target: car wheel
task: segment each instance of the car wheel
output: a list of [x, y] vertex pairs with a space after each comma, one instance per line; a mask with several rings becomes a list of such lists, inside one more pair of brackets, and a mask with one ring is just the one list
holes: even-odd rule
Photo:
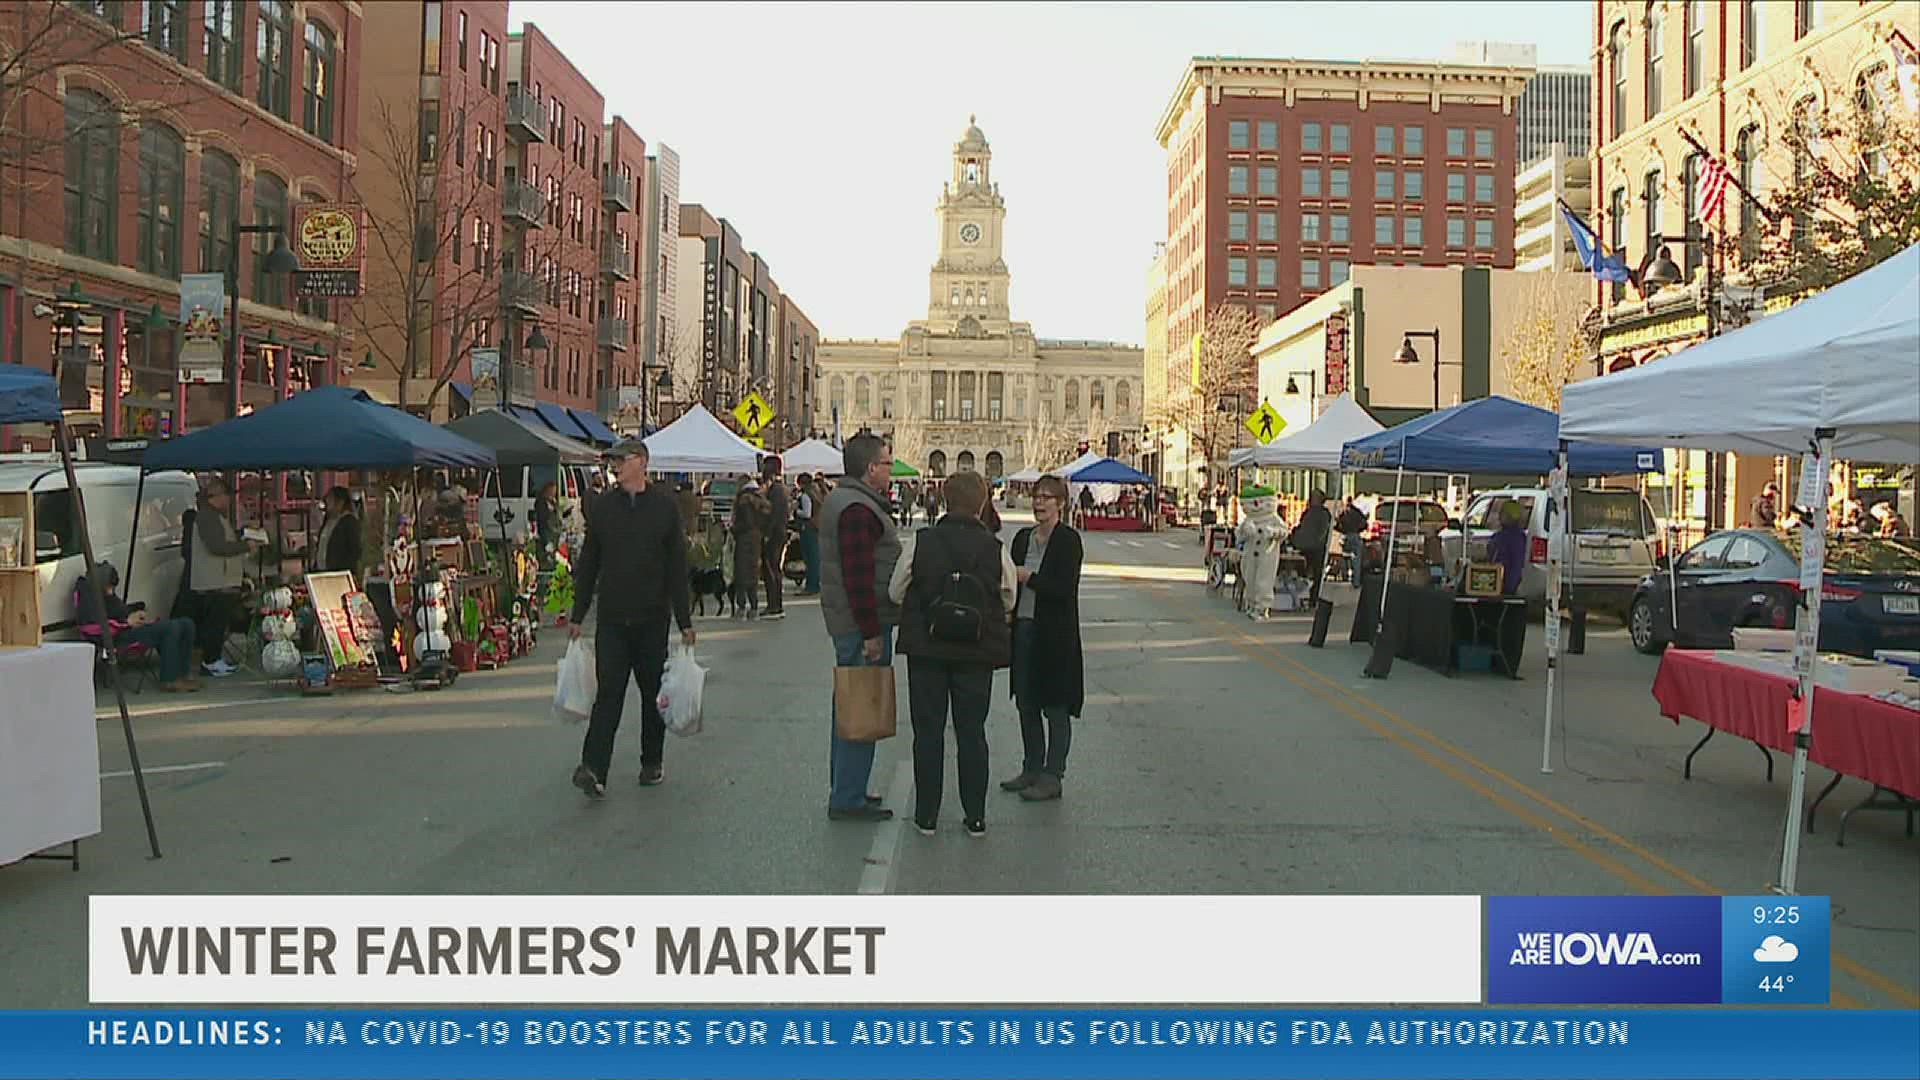
[[1656, 655], [1664, 649], [1666, 642], [1660, 638], [1655, 628], [1655, 616], [1649, 603], [1644, 599], [1635, 599], [1631, 604], [1628, 621], [1628, 626], [1632, 642], [1637, 651], [1650, 655]]

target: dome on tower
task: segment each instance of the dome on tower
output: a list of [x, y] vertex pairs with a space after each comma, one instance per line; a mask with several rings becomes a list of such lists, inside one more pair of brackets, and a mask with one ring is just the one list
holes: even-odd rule
[[969, 124], [959, 145], [960, 149], [974, 151], [984, 151], [988, 149], [988, 144], [984, 134], [975, 122], [976, 118], [970, 114]]

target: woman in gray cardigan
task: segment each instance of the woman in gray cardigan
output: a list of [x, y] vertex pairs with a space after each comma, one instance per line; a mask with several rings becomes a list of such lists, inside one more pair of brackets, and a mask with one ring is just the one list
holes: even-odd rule
[[245, 560], [256, 545], [239, 537], [228, 517], [232, 496], [223, 477], [213, 476], [203, 481], [197, 500], [189, 561], [188, 582], [192, 597], [198, 655], [207, 674], [217, 677], [229, 676], [237, 669], [221, 656], [226, 636], [234, 620], [235, 606], [245, 582]]

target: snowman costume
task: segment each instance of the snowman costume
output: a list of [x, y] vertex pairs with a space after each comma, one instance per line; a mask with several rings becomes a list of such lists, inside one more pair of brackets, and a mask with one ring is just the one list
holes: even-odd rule
[[1268, 617], [1272, 605], [1280, 560], [1279, 546], [1288, 532], [1277, 512], [1277, 499], [1271, 488], [1250, 488], [1242, 491], [1241, 498], [1248, 514], [1235, 531], [1241, 549], [1241, 567], [1246, 580], [1244, 611], [1250, 619], [1261, 620]]

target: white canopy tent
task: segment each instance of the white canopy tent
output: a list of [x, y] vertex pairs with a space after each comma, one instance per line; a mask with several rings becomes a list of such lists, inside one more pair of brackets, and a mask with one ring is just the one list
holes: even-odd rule
[[842, 452], [822, 439], [807, 439], [781, 453], [783, 471], [788, 474], [811, 473], [829, 476], [843, 475], [844, 468]]
[[1066, 479], [1086, 467], [1103, 460], [1103, 456], [1090, 450], [1073, 461], [1056, 469], [1051, 470], [1046, 474]]
[[1032, 483], [1037, 481], [1044, 475], [1038, 468], [1030, 467], [1014, 473], [1006, 477], [1007, 481], [1013, 483]]
[[1384, 428], [1355, 401], [1350, 393], [1342, 393], [1331, 401], [1315, 421], [1264, 446], [1236, 449], [1228, 457], [1230, 467], [1287, 467], [1339, 471], [1343, 445], [1379, 432]]
[[[1810, 490], [1791, 501], [1809, 513], [1801, 581], [1818, 584], [1824, 559], [1826, 520], [1825, 478], [1834, 453], [1856, 460], [1911, 463], [1920, 460], [1920, 244], [1778, 314], [1645, 366], [1566, 387], [1562, 399], [1561, 438], [1662, 444], [1672, 447], [1773, 455], [1804, 454], [1802, 474], [1811, 478]], [[1801, 707], [1777, 888], [1790, 895], [1795, 891], [1807, 766], [1815, 709], [1813, 648], [1817, 645], [1822, 588], [1804, 586], [1794, 663]]]
[[757, 471], [759, 459], [767, 455], [729, 430], [703, 406], [696, 404], [685, 414], [671, 424], [644, 440], [649, 452], [649, 471], [675, 473], [745, 473]]

